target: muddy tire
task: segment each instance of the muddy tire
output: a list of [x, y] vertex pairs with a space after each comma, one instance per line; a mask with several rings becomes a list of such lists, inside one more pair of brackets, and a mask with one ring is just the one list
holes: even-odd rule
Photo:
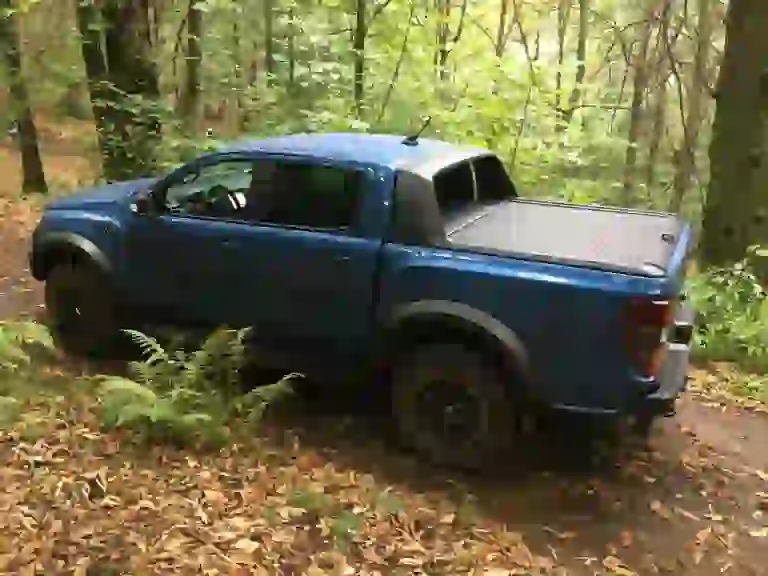
[[518, 420], [510, 394], [513, 383], [484, 355], [457, 344], [430, 344], [401, 356], [394, 367], [392, 377], [392, 411], [400, 439], [407, 446], [415, 450], [435, 464], [470, 470], [486, 469], [492, 466], [512, 448], [518, 429]]
[[45, 301], [52, 332], [58, 345], [67, 352], [81, 356], [102, 356], [108, 353], [115, 344], [118, 333], [115, 320], [113, 301], [108, 280], [101, 271], [89, 262], [75, 261], [55, 265], [48, 276], [45, 285]]

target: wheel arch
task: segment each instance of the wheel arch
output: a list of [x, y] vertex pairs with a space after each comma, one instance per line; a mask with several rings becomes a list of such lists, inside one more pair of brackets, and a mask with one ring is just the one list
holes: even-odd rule
[[98, 270], [106, 275], [111, 275], [112, 266], [108, 258], [97, 245], [87, 238], [73, 232], [51, 232], [36, 240], [31, 259], [31, 272], [34, 278], [41, 281], [46, 279], [54, 266], [58, 263], [66, 261], [85, 261], [95, 265]]
[[446, 340], [458, 340], [485, 353], [491, 353], [505, 372], [512, 374], [520, 379], [527, 392], [530, 382], [530, 370], [529, 357], [526, 347], [518, 335], [508, 327], [487, 313], [462, 303], [448, 301], [426, 300], [407, 304], [395, 309], [384, 325], [386, 357], [391, 361], [401, 350], [417, 345]]

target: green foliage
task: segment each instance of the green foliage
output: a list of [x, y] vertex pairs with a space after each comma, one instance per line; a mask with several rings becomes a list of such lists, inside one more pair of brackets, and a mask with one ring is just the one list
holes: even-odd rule
[[[578, 4], [567, 5], [562, 51], [559, 55], [559, 1], [521, 2], [501, 16], [499, 3], [468, 2], [465, 10], [456, 4], [442, 17], [432, 3], [368, 1], [362, 89], [358, 102], [354, 91], [356, 53], [351, 44], [356, 20], [355, 5], [334, 1], [311, 5], [284, 0], [273, 0], [271, 18], [264, 17], [265, 1], [209, 0], [193, 4], [202, 14], [200, 84], [203, 116], [189, 123], [180, 104], [188, 89], [190, 59], [186, 58], [188, 16], [181, 7], [160, 7], [152, 19], [150, 56], [159, 81], [159, 95], [111, 95], [105, 109], [118, 108], [120, 118], [154, 119], [162, 128], [162, 140], [147, 171], [163, 171], [210, 147], [217, 140], [248, 134], [265, 135], [299, 131], [347, 130], [404, 133], [413, 131], [425, 114], [435, 119], [425, 135], [490, 147], [505, 160], [523, 194], [584, 202], [621, 203], [633, 76], [626, 51], [637, 49], [647, 8], [601, 0], [590, 1], [586, 32], [585, 72], [579, 80], [577, 48], [580, 31]], [[662, 22], [654, 22], [647, 94], [642, 102], [646, 115], [638, 147], [638, 171], [634, 191], [637, 206], [667, 207], [674, 166], [671, 153], [679, 147], [683, 131], [680, 96], [667, 65], [669, 49], [680, 62], [688, 62], [695, 51], [696, 13], [680, 0], [670, 3], [672, 18], [685, 31], [674, 35], [674, 46], [661, 40]], [[73, 4], [54, 0], [35, 0], [23, 14], [27, 76], [36, 106], [81, 118], [91, 117], [76, 16]], [[134, 129], [102, 135], [105, 142], [134, 149]], [[440, 69], [436, 62], [441, 27], [448, 25], [446, 66]], [[664, 103], [661, 142], [651, 142], [657, 100]], [[688, 83], [692, 66], [680, 65], [677, 73]], [[693, 188], [691, 202], [695, 213], [701, 193]], [[51, 17], [63, 25], [51, 36]], [[722, 43], [722, 29], [717, 28], [716, 43]], [[700, 182], [707, 164], [700, 162]], [[704, 152], [703, 137], [697, 152]], [[659, 152], [651, 159], [650, 147]], [[103, 18], [93, 26], [107, 25]], [[210, 128], [214, 139], [204, 136]], [[649, 173], [656, 177], [646, 185]]]
[[[738, 363], [741, 368], [749, 372], [764, 373], [768, 370], [768, 296], [755, 273], [755, 259], [762, 256], [760, 249], [752, 248], [748, 257], [731, 267], [714, 268], [693, 275], [688, 281], [687, 292], [698, 315], [695, 335], [695, 354], [705, 360]], [[734, 381], [734, 389], [748, 396], [768, 401], [768, 378], [750, 375]]]
[[219, 446], [229, 435], [228, 424], [236, 419], [252, 424], [258, 424], [267, 406], [290, 391], [287, 377], [271, 385], [259, 387], [245, 394], [239, 392], [241, 381], [240, 373], [245, 361], [245, 340], [248, 330], [219, 329], [209, 336], [198, 350], [187, 352], [181, 348], [181, 341], [177, 339], [166, 348], [156, 339], [136, 331], [127, 331], [132, 340], [142, 349], [143, 360], [130, 363], [130, 378], [105, 375], [99, 388], [101, 415], [105, 426], [132, 428], [148, 439], [169, 441], [180, 445], [199, 443]]
[[39, 323], [26, 321], [0, 321], [0, 377], [10, 377], [14, 371], [20, 370], [29, 366], [31, 362], [30, 348], [35, 346], [50, 350], [54, 349], [53, 339], [47, 327]]
[[35, 349], [51, 352], [54, 348], [53, 340], [49, 331], [44, 325], [33, 322], [19, 321], [0, 321], [0, 427], [14, 423], [20, 415], [22, 404], [19, 392], [28, 387], [31, 374], [33, 355]]

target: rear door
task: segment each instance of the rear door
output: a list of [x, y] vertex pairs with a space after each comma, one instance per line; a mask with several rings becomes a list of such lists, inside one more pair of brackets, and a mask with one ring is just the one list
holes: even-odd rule
[[255, 182], [243, 213], [247, 215], [243, 224], [233, 224], [232, 236], [237, 245], [240, 281], [233, 289], [230, 314], [236, 316], [244, 313], [258, 320], [263, 330], [262, 339], [314, 352], [319, 356], [352, 353], [364, 345], [370, 330], [375, 277], [381, 240], [365, 237], [361, 230], [361, 203], [372, 172], [359, 165], [333, 165], [302, 158], [283, 158], [277, 161], [267, 160], [256, 163], [253, 173], [272, 176]]

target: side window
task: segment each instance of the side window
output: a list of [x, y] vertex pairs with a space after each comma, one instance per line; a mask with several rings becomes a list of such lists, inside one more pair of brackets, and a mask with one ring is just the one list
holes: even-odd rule
[[199, 170], [187, 173], [183, 178], [167, 187], [165, 191], [165, 203], [169, 210], [176, 213], [232, 219], [238, 218], [238, 213], [245, 207], [246, 197], [252, 180], [253, 162], [245, 160], [223, 160], [217, 163], [200, 167]]
[[270, 223], [319, 229], [335, 230], [346, 229], [352, 225], [356, 216], [363, 173], [335, 167], [294, 162], [265, 162], [255, 164], [253, 184], [246, 199], [246, 208], [244, 213], [249, 221]]

